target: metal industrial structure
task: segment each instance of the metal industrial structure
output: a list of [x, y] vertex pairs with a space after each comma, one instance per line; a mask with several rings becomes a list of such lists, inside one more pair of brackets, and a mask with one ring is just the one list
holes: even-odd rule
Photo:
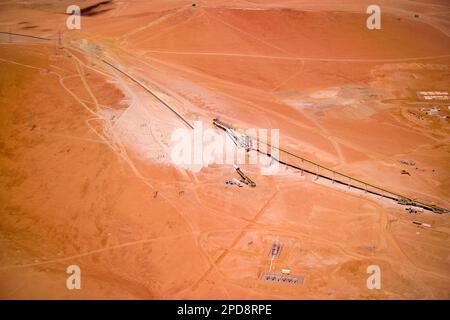
[[[306, 173], [314, 175], [316, 179], [321, 178], [343, 186], [363, 191], [370, 194], [383, 198], [392, 200], [401, 205], [411, 206], [420, 208], [440, 214], [449, 212], [448, 209], [407, 196], [386, 189], [337, 171], [292, 153], [276, 146], [274, 146], [267, 142], [251, 136], [222, 121], [218, 118], [214, 118], [213, 121], [214, 126], [225, 131], [235, 143], [239, 147], [245, 147], [247, 151], [255, 151], [263, 154], [282, 164], [295, 169], [300, 170], [301, 174]], [[266, 150], [275, 150], [279, 151], [279, 158], [275, 158], [270, 151], [262, 151], [257, 147], [262, 144], [267, 146]], [[286, 159], [280, 159], [283, 154]], [[296, 163], [299, 161], [301, 164]]]
[[[317, 179], [322, 178], [347, 187], [363, 191], [370, 194], [395, 201], [399, 204], [409, 206], [421, 208], [440, 214], [450, 212], [446, 208], [438, 206], [433, 203], [429, 203], [382, 188], [365, 181], [358, 179], [297, 155], [278, 147], [274, 146], [267, 142], [251, 136], [236, 129], [215, 117], [212, 122], [215, 126], [225, 131], [239, 148], [244, 148], [247, 152], [252, 151], [256, 151], [269, 157], [283, 165], [299, 170], [301, 174], [308, 173], [314, 175]], [[148, 92], [181, 120], [190, 129], [195, 128], [180, 113], [163, 100], [141, 81], [111, 62], [100, 57], [100, 61], [121, 73]], [[10, 29], [9, 32], [0, 32], [0, 34], [7, 34], [11, 39], [11, 36], [27, 37], [47, 41], [52, 40], [56, 40], [61, 47], [61, 34], [55, 39], [17, 33], [13, 33]], [[242, 179], [241, 181], [253, 187], [257, 185], [250, 179], [238, 168], [236, 170]], [[266, 145], [268, 150], [272, 150], [276, 149], [280, 155], [280, 159], [276, 158], [269, 152], [263, 151], [258, 148], [259, 144]], [[281, 159], [281, 155], [286, 156], [285, 160]], [[301, 164], [296, 163], [300, 160]]]
[[240, 175], [241, 179], [240, 181], [248, 185], [253, 188], [256, 187], [256, 183], [250, 179], [247, 175], [244, 174], [240, 168], [236, 165], [234, 165], [234, 167], [237, 173]]

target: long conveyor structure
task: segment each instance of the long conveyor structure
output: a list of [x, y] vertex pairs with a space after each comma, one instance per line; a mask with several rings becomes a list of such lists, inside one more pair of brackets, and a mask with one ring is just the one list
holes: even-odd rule
[[[449, 212], [448, 209], [407, 196], [386, 189], [337, 171], [310, 160], [294, 154], [284, 149], [273, 146], [267, 142], [251, 136], [233, 127], [217, 118], [213, 118], [213, 123], [216, 127], [225, 131], [229, 136], [249, 137], [245, 140], [251, 142], [246, 145], [246, 151], [252, 150], [263, 154], [284, 165], [295, 169], [300, 170], [301, 174], [307, 173], [316, 176], [316, 179], [321, 178], [325, 179], [337, 184], [363, 191], [367, 193], [394, 201], [401, 205], [405, 205], [417, 207], [440, 214]], [[278, 150], [280, 154], [280, 158], [275, 158], [270, 151], [265, 151], [258, 148], [260, 147], [253, 147], [261, 144], [265, 145], [267, 150]], [[301, 166], [291, 161], [281, 159], [281, 154], [285, 155], [296, 160], [300, 160]], [[238, 147], [242, 147], [242, 144], [236, 143], [236, 138], [232, 139]], [[316, 168], [315, 171], [307, 166]]]
[[[331, 182], [366, 192], [370, 194], [395, 201], [399, 204], [417, 207], [440, 214], [450, 212], [446, 208], [438, 206], [433, 203], [429, 203], [385, 189], [327, 167], [315, 162], [294, 154], [284, 149], [273, 146], [269, 143], [247, 134], [214, 117], [213, 122], [215, 126], [225, 131], [239, 148], [244, 148], [248, 152], [253, 150], [265, 155], [282, 164], [295, 169], [300, 170], [301, 174], [308, 173], [316, 176], [316, 179], [321, 178], [331, 181]], [[104, 59], [99, 59], [104, 63], [115, 69], [143, 88], [152, 95], [179, 118], [188, 128], [193, 129], [193, 127], [186, 118], [164, 101], [143, 83], [116, 65]], [[276, 158], [269, 152], [254, 147], [262, 144], [266, 146], [266, 150], [276, 150], [290, 158], [301, 161], [301, 165], [298, 165], [291, 160], [284, 160]], [[10, 36], [20, 36], [42, 40], [54, 40], [50, 38], [10, 32], [0, 32], [0, 34], [6, 34]], [[246, 176], [242, 177], [243, 172], [239, 169], [237, 171], [249, 186], [255, 187], [257, 185]], [[308, 166], [313, 167], [313, 169], [306, 167]], [[61, 41], [60, 34], [58, 40]]]

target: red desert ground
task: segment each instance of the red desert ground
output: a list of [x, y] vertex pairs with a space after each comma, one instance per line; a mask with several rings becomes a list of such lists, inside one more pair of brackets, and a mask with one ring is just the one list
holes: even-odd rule
[[[194, 1], [174, 0], [137, 1], [7, 0], [0, 2], [0, 299], [450, 299], [449, 195], [450, 139], [449, 123], [450, 7], [449, 1], [376, 1], [381, 11], [381, 29], [367, 28], [369, 2], [357, 0], [278, 0]], [[231, 133], [256, 128], [279, 131], [279, 148], [291, 154], [279, 153], [280, 167], [278, 174], [261, 174], [261, 164], [244, 163], [237, 171], [231, 163], [211, 163], [200, 168], [176, 165], [170, 155], [173, 131], [188, 129], [195, 121], [229, 140]], [[74, 4], [80, 6], [80, 28], [68, 29], [68, 7]], [[79, 289], [70, 286], [72, 266], [78, 266]], [[225, 132], [213, 124], [214, 117], [232, 127]], [[388, 191], [374, 194], [372, 184]], [[257, 184], [253, 188], [238, 172]]]

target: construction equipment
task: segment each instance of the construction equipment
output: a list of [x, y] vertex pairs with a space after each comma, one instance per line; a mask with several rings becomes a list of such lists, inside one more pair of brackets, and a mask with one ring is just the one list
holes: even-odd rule
[[429, 228], [432, 226], [429, 224], [417, 221], [412, 221], [412, 223], [420, 226]]
[[401, 174], [408, 175], [410, 176], [411, 175], [408, 171], [404, 170], [401, 170]]
[[279, 257], [280, 253], [281, 253], [282, 245], [279, 241], [276, 241], [272, 244], [271, 249], [269, 253], [269, 257], [272, 259], [275, 259]]
[[237, 173], [240, 175], [241, 179], [240, 181], [248, 185], [253, 188], [256, 187], [256, 183], [252, 181], [249, 177], [244, 174], [240, 168], [236, 165], [234, 165], [234, 167]]
[[417, 207], [412, 207], [410, 206], [405, 208], [405, 212], [406, 210], [409, 214], [414, 215], [418, 214], [423, 213], [423, 208]]
[[415, 164], [416, 163], [412, 160], [403, 160], [403, 159], [399, 161], [400, 163], [410, 166], [414, 166]]
[[252, 148], [252, 140], [248, 135], [241, 133], [237, 131], [231, 126], [230, 125], [223, 122], [217, 118], [213, 118], [213, 124], [226, 132], [235, 145], [239, 148], [243, 148], [248, 152], [253, 149]]
[[291, 272], [291, 270], [289, 269], [282, 269], [281, 272], [282, 274], [289, 275]]
[[432, 206], [431, 208], [433, 212], [438, 214], [442, 214], [446, 212], [447, 212], [446, 209], [440, 207]]
[[268, 272], [263, 272], [260, 277], [261, 280], [279, 283], [290, 284], [294, 285], [303, 284], [304, 277], [303, 276], [291, 275], [282, 273]]
[[227, 185], [235, 185], [239, 187], [243, 187], [241, 183], [242, 182], [235, 178], [231, 179], [233, 180], [229, 180], [224, 183]]

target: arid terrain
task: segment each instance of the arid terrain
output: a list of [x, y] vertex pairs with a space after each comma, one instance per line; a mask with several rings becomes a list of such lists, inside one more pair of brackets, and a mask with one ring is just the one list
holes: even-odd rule
[[[335, 171], [432, 205], [450, 209], [450, 3], [446, 1], [380, 0], [381, 30], [369, 30], [366, 26], [368, 2], [356, 0], [234, 0], [186, 1], [182, 0], [28, 1], [4, 0], [0, 5], [0, 299], [450, 299], [450, 223], [448, 213], [420, 210], [412, 215], [404, 204], [285, 166], [275, 175], [261, 174], [260, 165], [247, 164], [240, 166], [257, 187], [224, 184], [231, 179], [239, 177], [232, 164], [213, 163], [200, 169], [180, 166], [171, 161], [171, 134], [178, 129], [191, 130], [188, 125], [201, 121], [204, 127], [218, 131], [211, 122], [217, 117], [243, 131], [250, 128], [279, 129], [279, 147]], [[81, 29], [69, 30], [66, 25], [68, 5], [81, 6]], [[70, 264], [81, 268], [81, 289], [68, 290], [66, 283]], [[368, 266], [380, 266], [381, 289], [368, 289]], [[300, 280], [294, 284], [262, 280], [262, 273], [288, 274]], [[316, 166], [285, 157], [299, 166], [315, 173]], [[274, 244], [282, 244], [278, 255], [270, 257]]]

